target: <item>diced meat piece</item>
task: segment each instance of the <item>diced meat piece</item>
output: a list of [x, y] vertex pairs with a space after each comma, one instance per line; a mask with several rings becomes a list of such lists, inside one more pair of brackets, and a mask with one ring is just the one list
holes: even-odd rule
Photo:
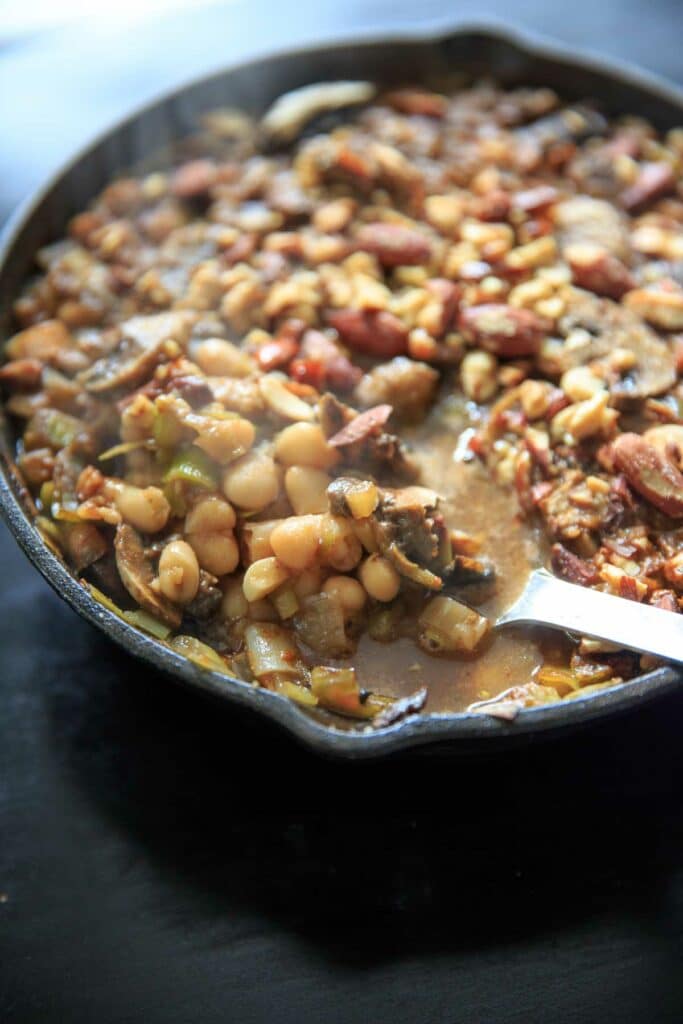
[[588, 243], [578, 243], [565, 248], [565, 257], [571, 266], [574, 284], [598, 295], [618, 300], [627, 292], [635, 286], [635, 279], [627, 267], [615, 256], [601, 247]]
[[631, 486], [649, 502], [672, 518], [683, 518], [683, 475], [674, 464], [640, 436], [633, 433], [623, 433], [612, 443], [612, 456], [616, 466], [626, 477]]
[[204, 159], [197, 159], [183, 164], [176, 169], [171, 180], [171, 192], [179, 199], [193, 199], [206, 195], [216, 181], [217, 175], [217, 169], [215, 164], [212, 160]]
[[575, 555], [560, 543], [555, 543], [552, 548], [551, 556], [553, 569], [556, 574], [567, 581], [584, 586], [590, 586], [598, 582], [599, 577], [596, 568], [590, 563]]
[[0, 382], [15, 390], [31, 391], [37, 388], [41, 380], [43, 369], [43, 364], [40, 360], [33, 358], [22, 358], [13, 360], [0, 367]]
[[299, 355], [290, 366], [289, 373], [294, 380], [311, 385], [320, 391], [327, 389], [343, 392], [351, 391], [362, 375], [360, 368], [353, 365], [337, 344], [321, 331], [310, 329], [304, 334]]
[[[327, 393], [322, 398], [319, 405], [320, 423], [327, 439], [341, 435], [342, 441], [347, 436], [360, 438], [353, 443], [343, 443], [338, 448], [346, 466], [360, 467], [379, 478], [389, 478], [395, 480], [412, 480], [418, 475], [418, 467], [408, 456], [400, 440], [394, 435], [383, 431], [382, 427], [391, 411], [391, 406], [380, 407], [381, 413], [376, 409], [360, 414], [337, 399], [334, 395]], [[355, 427], [350, 425], [359, 420]]]
[[650, 162], [642, 165], [640, 172], [634, 183], [627, 188], [621, 195], [621, 202], [625, 209], [632, 213], [640, 212], [652, 202], [674, 191], [676, 186], [676, 177], [673, 169], [669, 164], [662, 162]]
[[459, 313], [459, 329], [466, 339], [499, 356], [516, 358], [522, 356], [535, 354], [539, 349], [543, 339], [550, 329], [550, 325], [533, 311], [502, 304], [488, 303], [463, 309]]
[[344, 447], [365, 440], [373, 434], [377, 434], [386, 423], [393, 411], [391, 405], [379, 405], [355, 416], [340, 430], [328, 438], [328, 443], [336, 447]]
[[446, 97], [440, 94], [417, 88], [403, 88], [385, 94], [382, 100], [402, 114], [430, 117], [439, 119], [445, 117], [447, 110], [448, 102]]
[[328, 314], [328, 321], [338, 332], [344, 342], [351, 348], [364, 354], [378, 358], [390, 358], [406, 353], [408, 341], [408, 331], [401, 320], [388, 311], [364, 311], [353, 309], [339, 309]]
[[371, 253], [376, 256], [382, 265], [390, 268], [395, 266], [427, 263], [431, 255], [431, 246], [429, 241], [420, 230], [407, 227], [401, 224], [385, 222], [368, 223], [360, 228], [355, 238], [356, 246], [360, 249]]

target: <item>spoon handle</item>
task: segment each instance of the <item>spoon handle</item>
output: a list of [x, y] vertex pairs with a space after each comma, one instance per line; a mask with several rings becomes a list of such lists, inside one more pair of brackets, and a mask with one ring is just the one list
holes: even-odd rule
[[653, 654], [671, 661], [683, 662], [683, 616], [560, 580], [544, 569], [533, 571], [521, 596], [496, 623], [496, 627], [517, 623], [541, 624], [559, 628], [571, 632], [613, 642], [620, 647]]

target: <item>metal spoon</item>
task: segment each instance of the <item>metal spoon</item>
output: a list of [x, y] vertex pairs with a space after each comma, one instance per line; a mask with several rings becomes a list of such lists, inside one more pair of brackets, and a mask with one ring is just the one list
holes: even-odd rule
[[570, 632], [612, 642], [620, 647], [656, 655], [670, 661], [683, 662], [683, 615], [677, 614], [560, 580], [545, 569], [538, 569], [531, 573], [526, 586], [520, 597], [497, 621], [496, 628], [520, 623], [548, 625]]

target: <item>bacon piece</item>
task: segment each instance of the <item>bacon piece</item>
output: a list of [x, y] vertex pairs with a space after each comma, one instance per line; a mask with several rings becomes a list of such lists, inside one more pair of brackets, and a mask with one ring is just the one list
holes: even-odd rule
[[172, 194], [181, 199], [193, 199], [206, 194], [215, 182], [217, 177], [217, 171], [215, 163], [211, 160], [205, 159], [197, 159], [183, 164], [177, 168], [173, 174], [170, 187]]
[[555, 543], [551, 551], [551, 563], [555, 574], [570, 582], [584, 586], [590, 586], [598, 582], [598, 573], [594, 566], [572, 553], [560, 543]]
[[431, 255], [431, 246], [429, 241], [421, 231], [398, 224], [382, 222], [372, 222], [361, 227], [355, 238], [357, 248], [375, 255], [381, 264], [386, 267], [427, 263]]
[[623, 433], [612, 443], [612, 455], [615, 465], [626, 477], [631, 486], [649, 502], [665, 514], [673, 518], [683, 518], [683, 475], [674, 464], [640, 436], [633, 433]]
[[505, 357], [516, 357], [536, 354], [550, 326], [545, 320], [529, 310], [504, 304], [487, 303], [461, 310], [459, 316], [459, 329], [466, 339], [479, 345], [495, 354]]
[[665, 589], [654, 591], [650, 600], [650, 604], [663, 610], [678, 613], [680, 610], [676, 597], [673, 591]]
[[0, 380], [13, 389], [30, 391], [36, 389], [40, 383], [44, 364], [40, 360], [33, 358], [20, 358], [9, 362], [0, 368]]
[[408, 115], [415, 115], [442, 119], [446, 114], [448, 106], [446, 96], [420, 89], [403, 88], [389, 92], [383, 97], [385, 102], [399, 112]]
[[379, 358], [390, 358], [406, 353], [408, 342], [408, 331], [400, 319], [388, 311], [364, 311], [353, 309], [342, 309], [328, 313], [327, 320], [338, 332], [344, 342], [356, 351]]
[[653, 201], [675, 190], [676, 184], [676, 178], [673, 170], [669, 164], [661, 162], [642, 163], [640, 172], [634, 183], [622, 192], [620, 198], [621, 204], [629, 213], [638, 213]]
[[364, 439], [385, 425], [393, 411], [392, 405], [384, 404], [377, 406], [357, 415], [339, 431], [328, 439], [328, 444], [335, 447], [341, 447], [355, 443]]
[[557, 201], [559, 197], [559, 193], [557, 189], [548, 185], [542, 185], [515, 193], [513, 197], [513, 206], [527, 213], [536, 213]]
[[635, 287], [635, 279], [627, 267], [615, 256], [598, 246], [590, 244], [577, 244], [567, 247], [566, 256], [571, 268], [574, 282], [579, 287], [599, 295], [618, 300], [627, 292]]
[[284, 336], [267, 342], [260, 347], [257, 354], [257, 360], [260, 367], [265, 373], [287, 365], [299, 353], [299, 346], [293, 338]]

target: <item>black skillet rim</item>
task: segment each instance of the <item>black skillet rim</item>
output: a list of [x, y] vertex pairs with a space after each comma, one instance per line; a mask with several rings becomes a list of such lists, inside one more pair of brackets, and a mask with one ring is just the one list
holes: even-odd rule
[[[44, 543], [21, 502], [24, 489], [7, 450], [0, 450], [0, 512], [24, 553], [58, 594], [80, 615], [133, 655], [197, 689], [263, 715], [313, 751], [330, 756], [361, 759], [429, 745], [465, 752], [487, 752], [577, 727], [617, 712], [629, 711], [662, 694], [675, 690], [683, 679], [680, 671], [664, 667], [603, 692], [554, 705], [522, 710], [512, 724], [475, 713], [417, 715], [379, 730], [369, 727], [344, 729], [316, 718], [287, 699], [231, 677], [204, 670], [134, 628], [98, 604]], [[603, 56], [575, 50], [526, 31], [522, 32], [497, 21], [485, 21], [394, 33], [365, 34], [352, 40], [354, 46], [411, 45], [415, 47], [444, 44], [463, 36], [482, 37], [490, 42], [506, 44], [523, 57], [554, 61], [596, 73], [680, 109], [683, 121], [683, 91], [660, 77]], [[150, 110], [181, 97], [184, 92], [234, 71], [253, 68], [283, 56], [301, 60], [350, 46], [350, 39], [327, 44], [271, 53], [195, 78], [154, 98], [101, 132], [65, 162], [14, 214], [0, 236], [0, 278], [4, 274], [23, 232], [53, 188], [68, 177], [89, 153]]]

